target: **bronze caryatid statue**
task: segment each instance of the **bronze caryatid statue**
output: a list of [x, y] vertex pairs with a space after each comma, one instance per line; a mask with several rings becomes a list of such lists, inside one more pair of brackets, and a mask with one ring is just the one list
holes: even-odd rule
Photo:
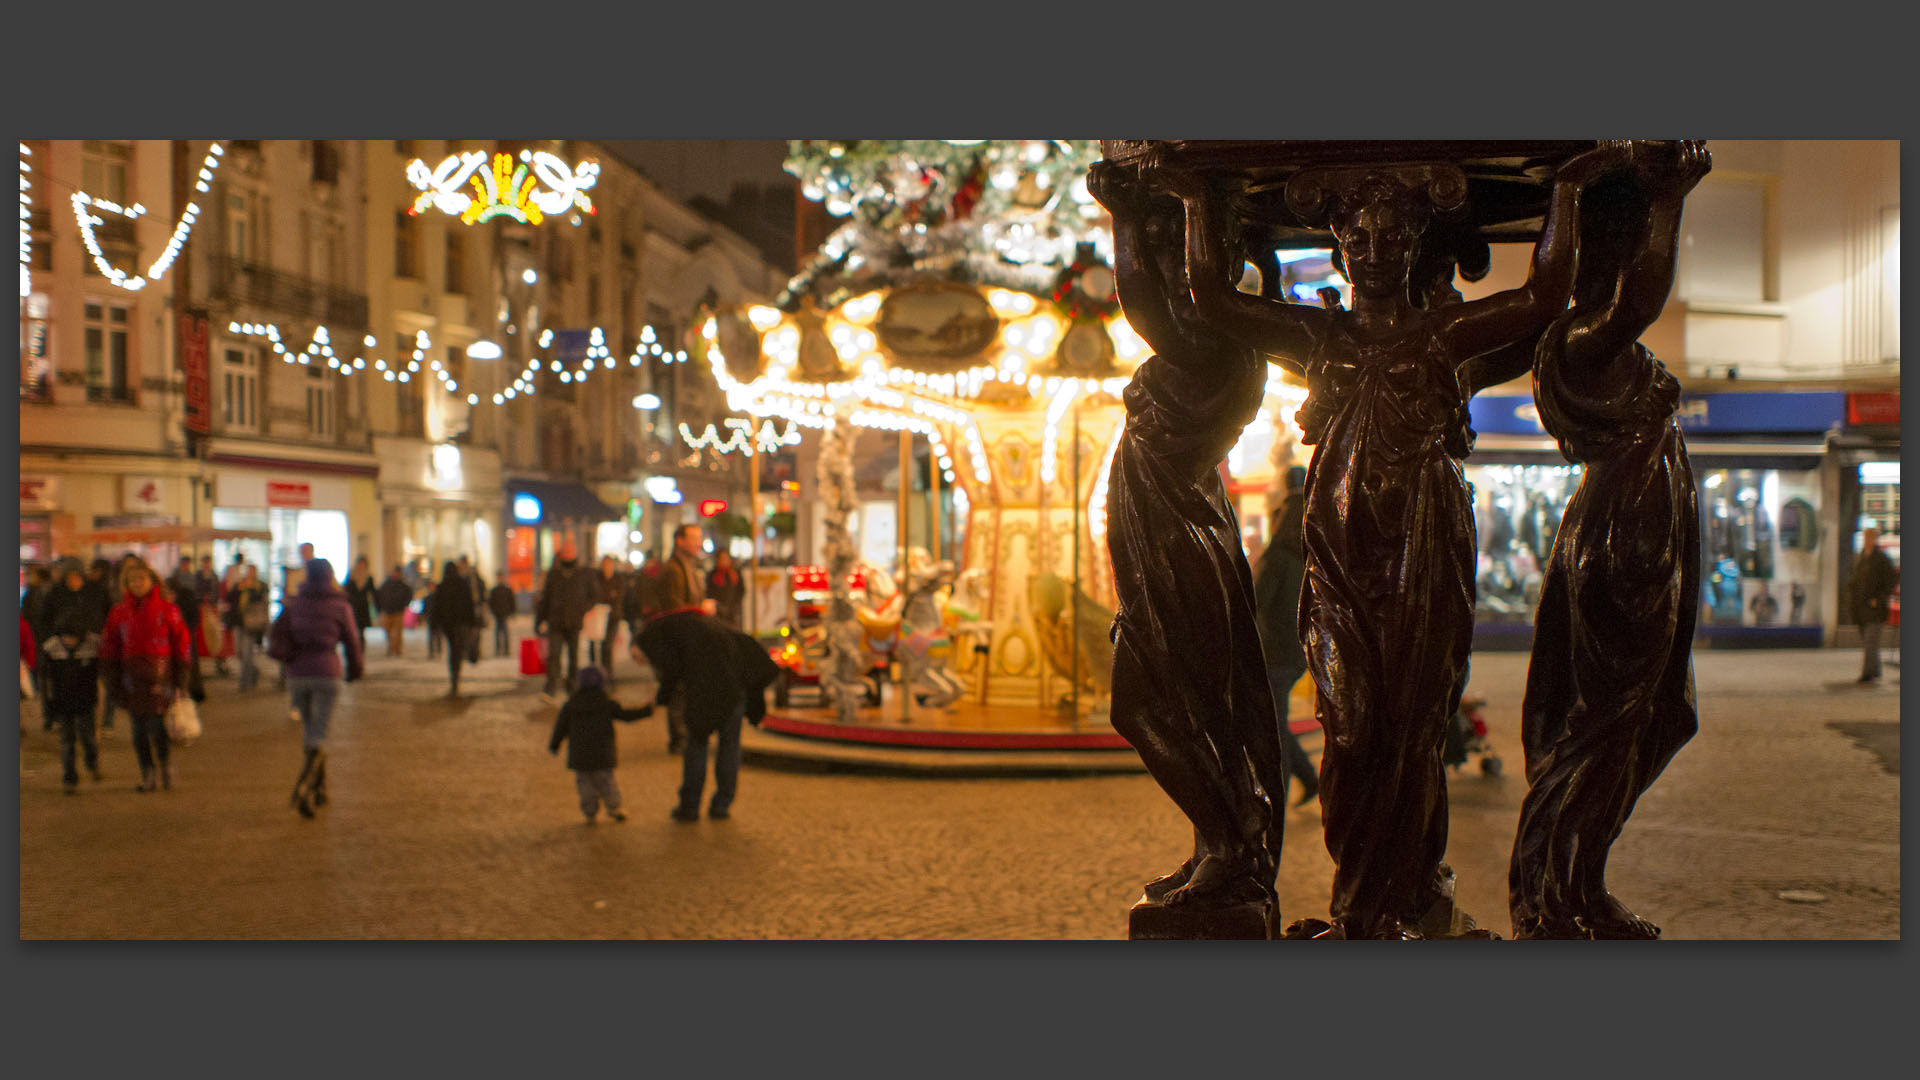
[[1608, 892], [1603, 876], [1608, 855], [1635, 803], [1697, 728], [1690, 650], [1699, 600], [1699, 521], [1695, 483], [1675, 414], [1680, 386], [1637, 339], [1661, 313], [1673, 280], [1683, 199], [1711, 167], [1703, 143], [1634, 144], [1632, 179], [1596, 186], [1583, 210], [1581, 251], [1573, 306], [1540, 335], [1532, 357], [1535, 397], [1542, 424], [1585, 474], [1566, 511], [1544, 576], [1524, 701], [1523, 739], [1529, 784], [1510, 868], [1510, 904], [1515, 938], [1652, 939], [1658, 927], [1630, 912]]
[[1279, 917], [1275, 887], [1283, 821], [1273, 804], [1285, 790], [1285, 771], [1273, 700], [1262, 664], [1249, 566], [1218, 466], [1256, 412], [1264, 394], [1265, 366], [1254, 350], [1212, 327], [1197, 314], [1182, 262], [1183, 211], [1180, 203], [1150, 188], [1134, 170], [1100, 166], [1090, 177], [1091, 192], [1113, 212], [1117, 287], [1132, 327], [1154, 350], [1123, 394], [1128, 415], [1112, 466], [1108, 512], [1109, 543], [1119, 603], [1115, 621], [1111, 723], [1137, 749], [1149, 771], [1194, 825], [1194, 852], [1176, 871], [1148, 884], [1131, 920], [1133, 937], [1274, 937]]
[[[1587, 143], [1582, 153], [1556, 153], [1527, 284], [1479, 300], [1458, 303], [1431, 282], [1414, 280], [1422, 239], [1436, 215], [1455, 222], [1469, 210], [1470, 175], [1452, 160], [1396, 161], [1377, 144], [1343, 160], [1343, 144], [1230, 144], [1215, 160], [1291, 163], [1284, 178], [1263, 185], [1284, 192], [1286, 224], [1295, 230], [1329, 227], [1353, 294], [1352, 308], [1308, 306], [1239, 291], [1242, 227], [1261, 182], [1190, 167], [1186, 150], [1149, 144], [1098, 170], [1097, 194], [1115, 210], [1117, 259], [1164, 269], [1172, 239], [1135, 228], [1150, 250], [1121, 254], [1123, 189], [1137, 203], [1164, 189], [1183, 202], [1192, 315], [1179, 320], [1180, 380], [1157, 380], [1144, 368], [1128, 391], [1129, 423], [1232, 383], [1251, 348], [1305, 377], [1310, 395], [1298, 418], [1313, 453], [1306, 486], [1306, 578], [1300, 618], [1326, 741], [1320, 786], [1327, 845], [1336, 865], [1329, 924], [1306, 920], [1290, 936], [1393, 939], [1486, 934], [1453, 907], [1451, 873], [1442, 862], [1448, 829], [1442, 736], [1464, 688], [1473, 626], [1474, 523], [1460, 462], [1472, 446], [1462, 369], [1473, 360], [1537, 337], [1566, 310], [1575, 279], [1580, 193], [1590, 182], [1631, 165], [1628, 143]], [[1118, 623], [1128, 663], [1189, 678], [1202, 657], [1214, 672], [1250, 663], [1257, 685], [1258, 647], [1250, 626], [1197, 642], [1166, 631], [1238, 626], [1233, 592], [1213, 586], [1228, 563], [1245, 579], [1243, 556], [1201, 558], [1203, 531], [1194, 526], [1204, 478], [1178, 483], [1123, 469], [1118, 458], [1110, 486], [1112, 504], [1153, 535], [1113, 540], [1117, 572], [1124, 544], [1151, 543], [1163, 581], [1146, 590], [1141, 576], [1117, 573], [1124, 611]], [[1257, 402], [1257, 366], [1245, 376], [1247, 404], [1166, 414], [1184, 425], [1159, 434], [1160, 441], [1224, 452]], [[1134, 712], [1157, 756], [1194, 755], [1179, 743], [1210, 731], [1202, 719], [1181, 727], [1141, 704], [1166, 687], [1123, 689], [1116, 657], [1115, 717]], [[1226, 701], [1236, 711], [1254, 694], [1236, 687]], [[1133, 322], [1136, 300], [1122, 288], [1122, 305]], [[1227, 658], [1245, 648], [1252, 661]]]

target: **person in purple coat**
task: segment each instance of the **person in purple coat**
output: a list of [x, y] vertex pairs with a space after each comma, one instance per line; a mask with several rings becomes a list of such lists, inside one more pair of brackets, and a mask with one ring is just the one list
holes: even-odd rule
[[[305, 758], [292, 795], [291, 804], [304, 817], [313, 818], [314, 807], [326, 805], [324, 742], [343, 674], [348, 683], [362, 677], [363, 655], [354, 616], [345, 594], [335, 587], [334, 571], [326, 559], [313, 559], [306, 564], [304, 581], [285, 605], [269, 634], [268, 655], [282, 663], [293, 706], [303, 724]], [[340, 650], [345, 649], [344, 673]]]

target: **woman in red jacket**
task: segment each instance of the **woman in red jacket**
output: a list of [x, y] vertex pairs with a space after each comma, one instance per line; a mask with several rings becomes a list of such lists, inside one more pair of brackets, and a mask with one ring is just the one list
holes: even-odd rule
[[159, 786], [170, 788], [169, 741], [164, 719], [177, 694], [185, 687], [188, 674], [188, 632], [177, 607], [165, 599], [149, 566], [136, 559], [122, 573], [123, 599], [110, 611], [99, 656], [106, 682], [118, 690], [119, 699], [132, 716], [132, 739], [143, 777], [138, 790], [146, 792], [154, 790], [157, 763]]

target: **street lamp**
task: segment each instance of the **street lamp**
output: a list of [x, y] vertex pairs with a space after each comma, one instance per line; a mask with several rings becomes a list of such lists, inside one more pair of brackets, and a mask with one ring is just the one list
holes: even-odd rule
[[642, 393], [633, 398], [632, 403], [633, 408], [640, 410], [651, 410], [659, 408], [661, 404], [659, 397], [651, 393]]

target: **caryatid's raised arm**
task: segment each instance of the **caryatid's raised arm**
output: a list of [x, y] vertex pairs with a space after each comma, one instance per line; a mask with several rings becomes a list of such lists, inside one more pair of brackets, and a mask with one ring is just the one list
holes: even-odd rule
[[1650, 206], [1636, 242], [1627, 249], [1628, 257], [1621, 259], [1610, 301], [1597, 311], [1577, 315], [1568, 330], [1565, 373], [1602, 374], [1592, 370], [1624, 355], [1661, 313], [1671, 290], [1675, 273], [1680, 222], [1685, 197], [1711, 168], [1711, 158], [1702, 140], [1685, 140], [1676, 146], [1636, 143], [1632, 149], [1635, 177]]
[[1438, 331], [1450, 354], [1460, 364], [1538, 332], [1566, 309], [1572, 295], [1577, 266], [1579, 203], [1582, 189], [1598, 177], [1627, 167], [1631, 162], [1629, 142], [1615, 139], [1573, 158], [1557, 170], [1541, 237], [1536, 244], [1527, 282], [1521, 287], [1441, 310], [1444, 323]]

